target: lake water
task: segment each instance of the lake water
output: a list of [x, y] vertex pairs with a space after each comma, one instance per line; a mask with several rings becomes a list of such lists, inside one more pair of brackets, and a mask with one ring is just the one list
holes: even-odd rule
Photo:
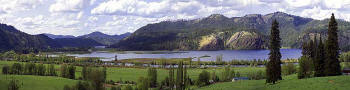
[[[224, 61], [239, 60], [250, 60], [259, 59], [263, 60], [268, 59], [268, 56], [269, 50], [222, 50], [220, 51], [133, 51], [113, 52], [95, 52], [83, 54], [68, 54], [68, 56], [87, 57], [101, 57], [103, 61], [107, 61], [114, 60], [115, 55], [117, 55], [118, 59], [119, 60], [123, 59], [140, 58], [190, 58], [188, 57], [195, 58], [192, 60], [197, 60], [198, 57], [201, 57], [201, 61], [215, 61], [217, 56], [222, 55]], [[300, 57], [301, 55], [301, 50], [299, 49], [281, 49], [282, 59], [296, 59]]]

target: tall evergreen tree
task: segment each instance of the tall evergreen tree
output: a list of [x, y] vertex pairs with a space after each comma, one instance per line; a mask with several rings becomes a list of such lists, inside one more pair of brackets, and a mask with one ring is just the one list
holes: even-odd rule
[[171, 90], [174, 88], [175, 84], [174, 71], [174, 69], [171, 65], [169, 72], [169, 86]]
[[148, 78], [150, 85], [150, 87], [156, 87], [157, 85], [157, 69], [155, 68], [149, 68], [148, 71]]
[[337, 34], [338, 30], [337, 23], [335, 19], [334, 14], [332, 14], [332, 15], [329, 22], [328, 31], [328, 37], [326, 43], [326, 56], [325, 73], [328, 77], [329, 76], [341, 75], [341, 72], [340, 61], [338, 60], [339, 56], [339, 49], [340, 51], [338, 44], [338, 36]]
[[266, 67], [267, 67], [266, 72], [267, 80], [266, 78], [266, 83], [273, 83], [273, 85], [277, 81], [282, 79], [281, 74], [281, 60], [280, 60], [282, 56], [281, 55], [280, 50], [281, 46], [280, 45], [281, 39], [279, 35], [279, 28], [277, 20], [274, 20], [272, 23], [270, 39], [269, 47], [270, 51], [269, 56], [269, 61]]
[[175, 73], [177, 73], [176, 77], [175, 86], [176, 90], [185, 90], [187, 86], [191, 81], [189, 78], [188, 74], [187, 76], [187, 71], [186, 66], [182, 65], [184, 64], [183, 61], [180, 61], [178, 65], [177, 72]]
[[314, 63], [314, 68], [315, 72], [314, 76], [316, 77], [320, 77], [326, 75], [324, 74], [325, 66], [324, 68], [325, 62], [325, 56], [324, 45], [322, 41], [322, 37], [321, 35], [319, 41], [316, 51], [316, 59]]

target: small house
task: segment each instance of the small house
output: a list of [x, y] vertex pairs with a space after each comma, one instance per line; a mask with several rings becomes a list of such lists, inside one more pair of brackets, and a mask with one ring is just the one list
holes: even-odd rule
[[106, 48], [106, 46], [95, 46], [96, 49], [102, 49]]
[[342, 72], [344, 76], [345, 75], [350, 75], [350, 68], [344, 68]]
[[249, 78], [247, 77], [236, 77], [232, 79], [232, 83], [233, 82], [241, 80], [249, 80]]

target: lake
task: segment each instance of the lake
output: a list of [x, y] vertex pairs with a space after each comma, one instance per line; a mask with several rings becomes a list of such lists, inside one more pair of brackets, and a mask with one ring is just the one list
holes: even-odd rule
[[[85, 57], [101, 57], [103, 61], [109, 61], [114, 60], [115, 55], [117, 55], [118, 59], [119, 60], [123, 59], [142, 58], [192, 58], [196, 61], [199, 56], [202, 62], [203, 61], [215, 61], [217, 56], [222, 55], [224, 61], [239, 60], [247, 60], [262, 59], [260, 60], [268, 59], [268, 56], [269, 50], [221, 50], [219, 51], [132, 51], [112, 52], [98, 51], [89, 53], [79, 54], [68, 54], [68, 56]], [[296, 59], [300, 57], [301, 55], [301, 50], [299, 49], [281, 49], [282, 59]]]

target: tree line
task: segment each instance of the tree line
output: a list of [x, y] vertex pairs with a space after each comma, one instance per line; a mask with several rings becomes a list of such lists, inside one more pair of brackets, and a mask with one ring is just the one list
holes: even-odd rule
[[[313, 77], [332, 76], [341, 75], [341, 70], [339, 56], [339, 51], [340, 51], [338, 43], [338, 25], [334, 16], [334, 14], [332, 14], [332, 15], [329, 22], [328, 29], [328, 36], [324, 45], [323, 43], [321, 34], [318, 40], [315, 36], [313, 41], [311, 40], [308, 42], [304, 42], [302, 46], [302, 56], [299, 60], [299, 64], [298, 77], [299, 79]], [[266, 83], [270, 83], [275, 84], [278, 80], [282, 80], [281, 72], [281, 57], [282, 57], [280, 52], [281, 44], [281, 39], [279, 35], [279, 28], [277, 20], [274, 20], [272, 24], [271, 31], [270, 42], [269, 47], [270, 51], [269, 56], [269, 61], [266, 67], [266, 77], [267, 75]], [[294, 65], [290, 65], [286, 68], [289, 70], [293, 70], [288, 68], [293, 68]]]
[[23, 64], [17, 63], [13, 63], [15, 64], [11, 64], [13, 65], [11, 66], [6, 65], [2, 67], [2, 72], [3, 74], [7, 74], [24, 75], [31, 75], [48, 76], [57, 76], [57, 73], [54, 67], [54, 64], [45, 65], [43, 64], [27, 63]]
[[308, 41], [310, 42], [305, 42], [303, 45], [302, 53], [303, 55], [299, 61], [300, 66], [298, 76], [299, 79], [312, 77], [312, 76], [316, 77], [331, 76], [342, 75], [341, 70], [339, 56], [339, 50], [340, 50], [338, 45], [337, 26], [337, 21], [336, 23], [333, 13], [329, 23], [328, 36], [327, 41], [326, 39], [326, 44], [323, 44], [322, 37], [321, 35], [318, 40], [315, 36], [312, 42], [312, 40]]

